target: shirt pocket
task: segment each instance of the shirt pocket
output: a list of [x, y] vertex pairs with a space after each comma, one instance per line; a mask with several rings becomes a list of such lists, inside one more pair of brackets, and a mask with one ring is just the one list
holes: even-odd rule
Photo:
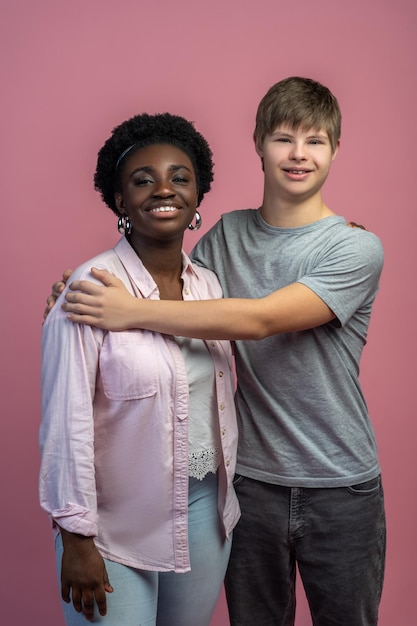
[[100, 371], [104, 393], [108, 399], [116, 401], [133, 400], [151, 397], [157, 393], [158, 383], [157, 349], [153, 334], [147, 331], [128, 331], [126, 332], [109, 332], [105, 338], [100, 353]]

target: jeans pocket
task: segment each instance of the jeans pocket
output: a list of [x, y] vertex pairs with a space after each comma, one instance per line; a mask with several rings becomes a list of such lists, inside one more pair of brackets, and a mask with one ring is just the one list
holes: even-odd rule
[[357, 484], [347, 487], [347, 490], [351, 493], [355, 495], [368, 495], [379, 492], [381, 488], [381, 477], [377, 476], [376, 478]]
[[233, 486], [235, 487], [239, 485], [244, 479], [244, 476], [243, 476], [239, 474], [235, 474], [233, 480]]

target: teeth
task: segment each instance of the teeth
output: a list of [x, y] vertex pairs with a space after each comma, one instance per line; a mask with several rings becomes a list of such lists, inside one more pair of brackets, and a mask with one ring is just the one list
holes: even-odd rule
[[290, 170], [289, 169], [290, 173], [297, 174], [303, 174], [307, 172], [303, 170]]
[[169, 206], [164, 206], [162, 207], [158, 207], [151, 210], [151, 212], [158, 212], [156, 213], [163, 212], [172, 212], [177, 210], [177, 207]]

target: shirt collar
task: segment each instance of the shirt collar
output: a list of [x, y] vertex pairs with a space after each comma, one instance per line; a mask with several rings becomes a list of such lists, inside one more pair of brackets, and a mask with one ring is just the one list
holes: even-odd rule
[[[144, 266], [141, 260], [136, 253], [125, 237], [123, 236], [114, 247], [114, 251], [119, 258], [136, 287], [138, 288], [144, 298], [148, 298], [157, 288], [156, 284], [152, 276]], [[188, 255], [182, 249], [182, 264], [183, 268], [181, 276], [184, 281], [184, 286], [188, 285], [191, 275], [197, 276], [195, 269]]]

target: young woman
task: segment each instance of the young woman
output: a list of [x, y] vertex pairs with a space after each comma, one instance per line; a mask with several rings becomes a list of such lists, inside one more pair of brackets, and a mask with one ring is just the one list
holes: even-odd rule
[[[59, 305], [48, 315], [43, 331], [41, 452], [40, 497], [42, 507], [49, 513], [55, 533], [57, 562], [66, 624], [72, 626], [92, 621], [112, 626], [154, 625], [163, 626], [208, 626], [220, 592], [230, 552], [232, 530], [239, 517], [239, 508], [232, 484], [235, 465], [237, 439], [230, 343], [188, 339], [139, 330], [115, 333], [70, 323]], [[119, 278], [136, 298], [190, 300], [221, 297], [221, 289], [214, 273], [193, 265], [182, 249], [184, 231], [202, 223], [197, 209], [213, 178], [211, 152], [206, 141], [187, 120], [169, 114], [153, 115], [141, 114], [117, 126], [100, 151], [94, 181], [103, 199], [118, 217], [118, 228], [124, 235], [115, 247], [80, 266], [73, 274], [73, 279], [91, 278], [90, 267], [106, 269]]]

